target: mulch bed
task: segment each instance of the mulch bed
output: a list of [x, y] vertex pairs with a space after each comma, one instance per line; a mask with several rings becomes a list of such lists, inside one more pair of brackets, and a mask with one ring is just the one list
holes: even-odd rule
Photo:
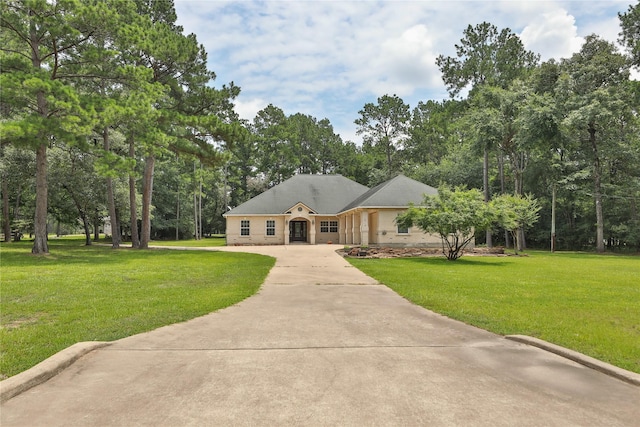
[[[357, 247], [346, 248], [338, 250], [339, 253], [346, 257], [375, 258], [387, 258], [414, 257], [443, 256], [442, 248], [402, 248], [380, 247], [371, 247], [365, 248]], [[503, 247], [486, 248], [485, 246], [464, 251], [464, 255], [485, 256], [505, 256]]]

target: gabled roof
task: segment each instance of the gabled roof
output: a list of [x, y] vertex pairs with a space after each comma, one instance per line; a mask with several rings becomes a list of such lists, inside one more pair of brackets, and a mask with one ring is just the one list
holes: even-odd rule
[[317, 214], [335, 215], [346, 205], [370, 189], [367, 187], [340, 175], [296, 175], [240, 205], [226, 213], [225, 215], [266, 215], [271, 214], [275, 215], [285, 213], [299, 202], [307, 206]]
[[438, 193], [437, 189], [409, 178], [403, 175], [399, 175], [394, 178], [383, 183], [371, 189], [354, 200], [340, 210], [342, 212], [361, 207], [363, 208], [386, 207], [403, 207], [407, 206], [411, 203], [418, 205], [422, 204], [425, 194], [430, 195], [434, 195]]

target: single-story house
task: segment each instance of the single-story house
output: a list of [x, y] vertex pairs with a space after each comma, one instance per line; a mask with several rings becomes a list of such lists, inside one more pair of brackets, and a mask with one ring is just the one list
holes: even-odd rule
[[436, 189], [407, 177], [400, 175], [371, 189], [340, 175], [296, 175], [225, 213], [227, 245], [286, 245], [296, 242], [304, 242], [311, 244], [371, 245], [397, 247], [411, 246], [440, 247], [441, 241], [439, 236], [426, 234], [417, 228], [403, 229], [395, 225], [395, 218], [409, 207], [410, 202], [420, 207], [425, 195], [438, 194]]

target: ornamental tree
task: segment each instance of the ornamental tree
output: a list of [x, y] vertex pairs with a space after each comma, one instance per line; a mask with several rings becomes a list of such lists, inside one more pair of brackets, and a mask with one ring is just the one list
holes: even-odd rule
[[466, 190], [459, 188], [452, 190], [445, 186], [438, 189], [438, 194], [425, 196], [424, 205], [420, 207], [411, 206], [407, 211], [396, 218], [396, 223], [400, 226], [406, 228], [416, 226], [426, 233], [438, 234], [442, 241], [442, 250], [447, 259], [453, 261], [462, 256], [465, 248], [474, 238], [474, 232], [480, 230], [486, 230], [492, 223], [494, 216], [490, 205], [484, 202], [482, 193], [476, 189]]

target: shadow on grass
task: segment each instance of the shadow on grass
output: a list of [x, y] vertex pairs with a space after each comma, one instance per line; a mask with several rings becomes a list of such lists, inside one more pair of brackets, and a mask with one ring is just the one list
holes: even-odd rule
[[425, 265], [436, 265], [441, 266], [446, 265], [449, 267], [482, 266], [493, 267], [501, 267], [511, 264], [502, 258], [499, 261], [497, 257], [488, 260], [489, 257], [462, 257], [454, 261], [451, 261], [444, 257], [408, 257], [402, 259], [407, 262], [414, 264]]
[[[16, 242], [2, 245], [2, 265], [14, 267], [18, 266], [27, 267], [66, 264], [79, 264], [104, 265], [117, 264], [126, 259], [127, 262], [136, 261], [144, 262], [150, 258], [157, 256], [170, 257], [174, 259], [193, 256], [193, 251], [176, 251], [169, 248], [163, 249], [138, 250], [125, 247], [115, 250], [109, 246], [98, 243], [88, 246], [84, 245], [84, 241], [72, 240], [49, 241], [49, 255], [35, 255], [31, 253], [32, 242], [28, 241]], [[206, 251], [207, 256], [219, 256], [227, 252]]]

